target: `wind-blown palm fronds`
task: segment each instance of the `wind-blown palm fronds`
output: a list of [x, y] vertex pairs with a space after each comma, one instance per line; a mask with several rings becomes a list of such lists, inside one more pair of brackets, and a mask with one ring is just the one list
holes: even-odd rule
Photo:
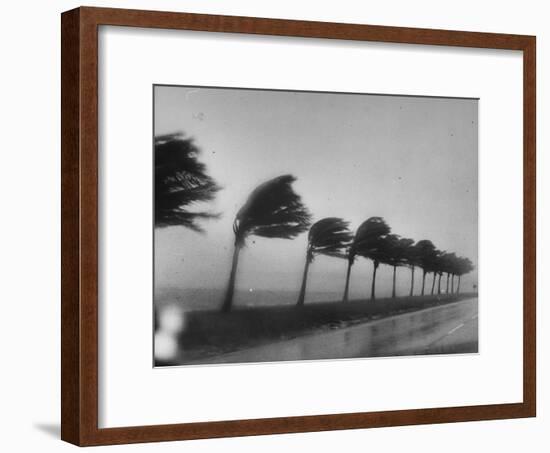
[[459, 294], [460, 290], [461, 277], [466, 274], [474, 270], [474, 266], [470, 259], [462, 257], [458, 257], [456, 264], [456, 270], [455, 272], [457, 276], [458, 274], [457, 294]]
[[446, 286], [445, 293], [448, 294], [449, 292], [449, 280], [452, 274], [452, 284], [454, 287], [454, 278], [457, 256], [453, 253], [443, 252], [439, 257], [437, 262], [438, 266], [439, 276], [438, 290], [438, 294], [442, 293], [441, 292], [440, 284], [442, 275], [445, 274], [447, 275], [446, 280]]
[[393, 267], [392, 292], [392, 297], [396, 297], [396, 273], [397, 267], [404, 266], [409, 264], [409, 250], [414, 242], [412, 239], [404, 238], [394, 234], [388, 234], [384, 239], [385, 256], [383, 258], [383, 263]]
[[304, 305], [309, 266], [313, 261], [316, 255], [324, 255], [341, 258], [347, 257], [344, 252], [353, 237], [349, 229], [349, 223], [340, 218], [330, 217], [318, 221], [311, 227], [308, 236], [308, 244], [306, 254], [306, 259], [301, 287], [297, 303], [297, 305]]
[[155, 137], [154, 141], [155, 163], [155, 227], [183, 226], [199, 232], [203, 230], [198, 221], [204, 219], [217, 218], [218, 214], [205, 211], [189, 210], [194, 205], [213, 200], [220, 188], [213, 178], [207, 174], [206, 165], [198, 160], [200, 150], [191, 138], [187, 138], [181, 133]]
[[459, 262], [460, 258], [454, 253], [451, 253], [447, 259], [446, 265], [447, 275], [447, 284], [446, 293], [449, 293], [449, 272], [451, 276], [451, 294], [455, 293], [454, 292], [454, 286], [455, 278], [458, 274], [459, 268]]
[[432, 272], [435, 266], [435, 261], [437, 258], [438, 253], [433, 243], [429, 240], [422, 240], [417, 242], [416, 246], [418, 253], [418, 262], [423, 271], [423, 275], [421, 295], [424, 295], [425, 289], [425, 281], [427, 273]]
[[296, 179], [293, 175], [283, 175], [267, 181], [260, 185], [251, 193], [243, 207], [238, 211], [233, 225], [236, 241], [243, 244], [247, 236], [252, 235], [269, 238], [277, 238], [290, 239], [307, 230], [311, 221], [311, 215], [303, 204], [300, 196], [293, 191], [292, 184]]
[[432, 271], [434, 275], [431, 294], [433, 295], [434, 293], [435, 280], [438, 279], [437, 289], [437, 293], [441, 295], [441, 278], [445, 270], [447, 265], [446, 258], [448, 254], [446, 251], [441, 251], [437, 250], [437, 254], [434, 260]]
[[390, 232], [390, 228], [382, 217], [371, 217], [361, 224], [358, 229], [351, 247], [353, 250], [353, 256], [358, 255], [372, 260], [373, 264], [373, 275], [371, 289], [371, 299], [375, 299], [375, 295], [376, 273], [379, 265], [386, 256], [386, 251], [384, 239]]
[[233, 224], [233, 229], [235, 236], [235, 246], [231, 271], [227, 289], [222, 307], [222, 311], [229, 311], [232, 306], [239, 252], [245, 244], [247, 237], [253, 235], [268, 238], [292, 239], [301, 233], [307, 230], [311, 222], [311, 215], [298, 194], [293, 191], [292, 183], [297, 179], [292, 175], [283, 175], [263, 183], [252, 192], [246, 202], [238, 212]]
[[359, 227], [358, 236], [361, 238], [357, 245], [357, 254], [363, 257], [370, 259], [373, 263], [373, 273], [371, 287], [371, 300], [375, 299], [376, 276], [379, 265], [387, 255], [384, 239], [391, 232], [390, 228], [386, 223], [384, 219], [380, 217], [371, 217]]

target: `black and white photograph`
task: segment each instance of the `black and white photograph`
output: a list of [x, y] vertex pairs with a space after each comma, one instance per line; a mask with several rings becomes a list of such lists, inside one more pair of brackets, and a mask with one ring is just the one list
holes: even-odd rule
[[466, 98], [189, 86], [157, 85], [153, 86], [154, 244], [153, 344], [155, 367], [169, 366], [373, 358], [478, 353], [478, 98]]

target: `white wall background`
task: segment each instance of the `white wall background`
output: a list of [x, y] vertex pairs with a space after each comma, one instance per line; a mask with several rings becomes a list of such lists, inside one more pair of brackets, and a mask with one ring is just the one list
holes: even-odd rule
[[[60, 203], [59, 139], [60, 119], [60, 12], [80, 5], [74, 1], [27, 1], [3, 4], [0, 49], [0, 116], [2, 161], [0, 168], [2, 219], [0, 223], [0, 266], [1, 284], [0, 347], [2, 362], [0, 382], [0, 443], [4, 451], [68, 451], [72, 447], [59, 441], [59, 393]], [[88, 0], [88, 5], [316, 20], [528, 34], [536, 34], [538, 38], [538, 97], [539, 285], [538, 289], [539, 349], [539, 415], [537, 419], [499, 421], [292, 435], [286, 435], [114, 447], [119, 451], [138, 451], [219, 452], [233, 449], [244, 452], [293, 450], [330, 451], [341, 449], [348, 451], [398, 451], [403, 449], [412, 452], [515, 451], [546, 452], [549, 446], [550, 402], [549, 379], [550, 310], [543, 305], [550, 295], [550, 287], [544, 277], [550, 270], [548, 255], [550, 244], [544, 234], [550, 215], [546, 194], [550, 192], [549, 158], [542, 151], [548, 147], [549, 133], [542, 127], [550, 121], [549, 102], [550, 46], [549, 17], [545, 2], [475, 1], [469, 0], [441, 2], [427, 0], [382, 2], [272, 0], [260, 2], [249, 0], [204, 1], [196, 0], [137, 0], [102, 2]], [[27, 326], [27, 331], [21, 332], [16, 323]]]

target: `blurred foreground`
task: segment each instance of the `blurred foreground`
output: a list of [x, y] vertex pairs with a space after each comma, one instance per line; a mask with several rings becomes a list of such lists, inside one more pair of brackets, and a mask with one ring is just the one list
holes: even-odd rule
[[155, 351], [155, 366], [219, 363], [235, 363], [276, 361], [433, 354], [478, 353], [477, 294], [456, 295], [422, 296], [360, 301], [319, 303], [299, 307], [287, 306], [252, 307], [236, 309], [230, 314], [212, 310], [184, 312], [176, 306], [165, 306], [156, 314]]

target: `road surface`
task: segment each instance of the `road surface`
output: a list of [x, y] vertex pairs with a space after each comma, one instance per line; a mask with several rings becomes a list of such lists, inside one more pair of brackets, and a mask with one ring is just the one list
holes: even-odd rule
[[477, 297], [452, 303], [363, 323], [355, 326], [322, 332], [207, 358], [192, 363], [237, 363], [346, 358], [369, 357], [385, 357], [394, 356], [462, 353], [478, 353], [478, 302]]

